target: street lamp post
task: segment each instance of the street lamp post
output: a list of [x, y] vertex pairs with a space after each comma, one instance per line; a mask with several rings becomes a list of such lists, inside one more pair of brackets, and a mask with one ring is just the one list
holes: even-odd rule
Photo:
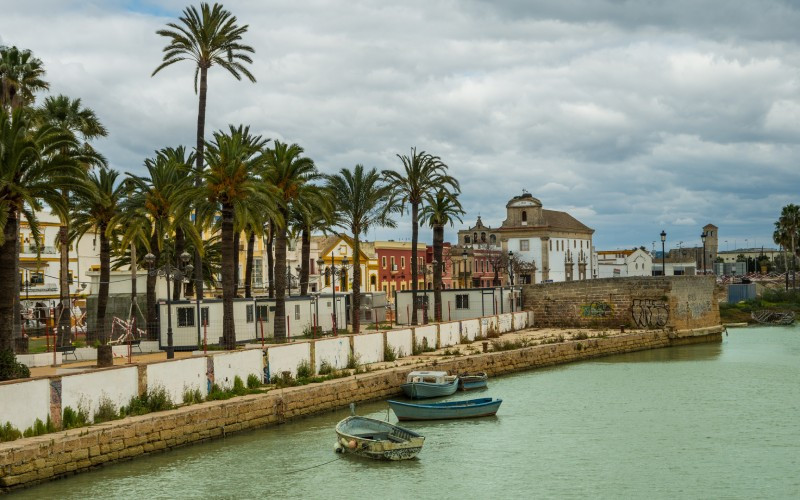
[[513, 264], [513, 251], [509, 250], [508, 255], [509, 277], [510, 281], [510, 285], [513, 287], [514, 283]]
[[159, 267], [155, 267], [156, 256], [150, 252], [143, 258], [148, 267], [148, 274], [151, 276], [161, 276], [166, 278], [167, 290], [167, 316], [168, 326], [167, 331], [168, 343], [166, 351], [168, 359], [174, 359], [174, 349], [171, 310], [171, 303], [170, 282], [175, 279], [176, 285], [183, 282], [185, 277], [191, 276], [194, 269], [193, 265], [189, 263], [191, 255], [185, 251], [179, 256], [183, 265], [183, 271], [178, 267], [173, 266], [168, 259], [166, 265]]
[[[331, 280], [332, 298], [333, 310], [332, 314], [333, 318], [333, 329], [334, 335], [337, 335], [337, 307], [335, 290], [336, 288], [336, 280], [337, 268], [335, 265], [334, 256], [332, 253], [331, 258], [331, 265], [327, 268], [326, 273], [329, 271], [331, 275]], [[348, 267], [349, 262], [346, 255], [342, 260], [342, 264], [338, 267], [338, 272], [341, 272]], [[320, 258], [316, 261], [321, 272], [322, 272], [325, 264], [324, 259]]]
[[705, 258], [706, 254], [706, 240], [707, 234], [705, 231], [701, 233], [701, 238], [703, 245], [703, 257], [702, 261], [703, 267], [703, 275], [707, 274], [706, 273], [706, 262]]
[[661, 231], [660, 236], [662, 244], [662, 276], [666, 276], [665, 259], [665, 244], [667, 233], [663, 230]]

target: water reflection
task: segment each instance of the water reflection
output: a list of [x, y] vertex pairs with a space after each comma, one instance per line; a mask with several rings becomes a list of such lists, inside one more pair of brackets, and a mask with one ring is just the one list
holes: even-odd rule
[[661, 362], [688, 361], [706, 361], [718, 358], [723, 352], [723, 343], [708, 343], [706, 344], [699, 344], [634, 352], [601, 358], [591, 361], [600, 364]]

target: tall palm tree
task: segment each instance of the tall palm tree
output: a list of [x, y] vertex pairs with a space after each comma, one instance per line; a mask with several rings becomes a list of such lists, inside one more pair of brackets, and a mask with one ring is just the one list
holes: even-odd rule
[[417, 305], [418, 274], [417, 250], [419, 223], [419, 211], [425, 196], [435, 193], [441, 189], [445, 189], [453, 193], [460, 193], [459, 181], [447, 174], [448, 166], [438, 157], [423, 151], [417, 152], [416, 148], [411, 148], [410, 156], [397, 154], [402, 163], [403, 169], [399, 171], [386, 170], [383, 174], [400, 196], [403, 209], [408, 204], [410, 208], [412, 227], [412, 245], [411, 266], [412, 288], [413, 293], [412, 301], [415, 305], [412, 309], [412, 325], [417, 323]]
[[45, 72], [42, 61], [34, 56], [30, 50], [21, 50], [14, 46], [12, 47], [0, 47], [0, 107], [11, 108], [17, 108], [33, 104], [35, 92], [49, 89], [49, 84], [43, 79]]
[[[107, 135], [107, 131], [93, 110], [82, 106], [81, 99], [72, 99], [64, 95], [47, 97], [41, 107], [36, 110], [37, 118], [40, 122], [49, 124], [70, 133], [83, 140], [83, 144], [79, 147], [62, 152], [72, 154], [76, 157], [86, 170], [95, 166], [104, 168], [107, 164], [106, 159], [92, 148], [88, 141]], [[61, 220], [61, 224], [58, 235], [60, 251], [60, 272], [59, 277], [61, 313], [59, 321], [59, 342], [62, 346], [68, 340], [71, 326], [70, 314], [71, 316], [69, 269], [69, 230], [70, 210], [58, 214]], [[69, 203], [70, 197], [68, 189], [62, 189], [62, 195]]]
[[204, 204], [199, 212], [206, 220], [213, 214], [220, 213], [222, 256], [223, 328], [223, 339], [226, 349], [235, 349], [235, 332], [233, 307], [235, 270], [234, 265], [234, 253], [239, 251], [234, 246], [235, 215], [245, 213], [256, 205], [266, 214], [274, 213], [277, 205], [277, 193], [258, 175], [262, 172], [265, 159], [264, 150], [268, 139], [249, 134], [249, 127], [241, 127], [235, 128], [231, 127], [229, 133], [214, 132], [214, 141], [206, 144], [205, 157], [208, 168], [204, 173], [202, 192]]
[[296, 144], [289, 144], [275, 141], [274, 146], [266, 151], [266, 169], [264, 175], [265, 181], [276, 188], [280, 199], [277, 216], [272, 219], [275, 229], [275, 252], [274, 273], [276, 306], [275, 317], [279, 319], [274, 322], [274, 336], [276, 340], [282, 340], [286, 338], [285, 311], [285, 296], [287, 281], [286, 268], [287, 235], [291, 205], [298, 200], [304, 186], [320, 176], [319, 175], [312, 159], [303, 156], [304, 149]]
[[443, 258], [444, 226], [448, 224], [453, 227], [455, 219], [463, 223], [461, 217], [465, 213], [458, 199], [443, 189], [441, 189], [434, 195], [426, 195], [425, 204], [420, 213], [420, 219], [423, 223], [427, 222], [433, 230], [434, 263], [433, 267], [434, 287], [434, 308], [436, 321], [442, 321], [441, 293], [442, 287], [442, 269], [445, 264]]
[[[193, 6], [187, 7], [179, 19], [179, 23], [167, 23], [168, 29], [158, 30], [157, 34], [168, 39], [169, 43], [164, 47], [162, 63], [153, 71], [152, 76], [168, 66], [183, 60], [192, 61], [195, 67], [194, 80], [195, 93], [198, 93], [198, 76], [199, 78], [199, 97], [196, 139], [196, 185], [199, 186], [203, 170], [204, 152], [204, 137], [206, 106], [208, 83], [207, 77], [209, 68], [215, 64], [226, 70], [238, 80], [244, 75], [252, 82], [257, 81], [244, 64], [253, 62], [249, 54], [254, 53], [254, 49], [242, 43], [242, 36], [248, 31], [248, 25], [239, 26], [235, 17], [220, 4], [201, 3], [199, 11]], [[200, 253], [195, 252], [195, 281], [201, 282], [203, 274]], [[196, 291], [202, 299], [203, 293], [202, 288]]]
[[92, 336], [104, 344], [109, 341], [105, 318], [109, 291], [111, 253], [110, 236], [115, 232], [112, 224], [118, 213], [118, 206], [128, 192], [125, 183], [118, 182], [119, 172], [104, 169], [96, 173], [89, 173], [88, 182], [90, 189], [77, 192], [74, 201], [75, 210], [72, 216], [72, 227], [70, 237], [72, 241], [80, 240], [87, 232], [94, 231], [100, 241], [100, 281], [99, 285], [95, 327], [95, 332], [89, 332]]
[[[146, 177], [129, 174], [127, 182], [131, 184], [131, 194], [121, 203], [119, 216], [112, 223], [126, 228], [120, 245], [124, 248], [139, 238], [143, 239], [149, 250], [155, 257], [156, 266], [166, 264], [162, 253], [165, 237], [171, 239], [177, 227], [181, 227], [197, 246], [201, 245], [199, 235], [187, 217], [195, 194], [192, 187], [191, 165], [186, 162], [186, 152], [182, 146], [177, 148], [165, 148], [156, 152], [156, 156], [145, 160], [144, 165], [147, 172]], [[156, 276], [148, 275], [146, 285], [147, 303], [146, 312], [148, 337], [153, 340], [158, 338], [159, 327], [156, 321]]]
[[790, 245], [790, 239], [788, 231], [781, 225], [780, 221], [775, 221], [774, 225], [773, 240], [776, 244], [778, 244], [783, 253], [783, 263], [785, 275], [785, 289], [788, 290], [789, 282], [789, 268], [787, 251]]
[[798, 232], [800, 232], [800, 206], [793, 204], [789, 204], [783, 207], [778, 222], [788, 235], [791, 252], [792, 288], [796, 288], [796, 248]]
[[353, 332], [357, 334], [360, 330], [359, 312], [360, 308], [361, 275], [360, 264], [360, 237], [374, 227], [395, 227], [395, 222], [390, 217], [399, 207], [392, 195], [393, 189], [391, 185], [384, 181], [375, 168], [365, 171], [363, 166], [359, 164], [352, 170], [342, 168], [338, 174], [327, 176], [326, 188], [335, 208], [334, 225], [350, 232], [353, 240], [353, 283], [351, 304]]
[[64, 201], [58, 189], [62, 187], [76, 188], [82, 186], [81, 171], [73, 157], [60, 154], [62, 149], [75, 147], [77, 143], [74, 136], [49, 125], [34, 128], [30, 110], [23, 107], [9, 111], [0, 106], [0, 192], [0, 228], [3, 234], [0, 250], [0, 351], [12, 351], [15, 319], [15, 306], [18, 302], [17, 288], [19, 281], [19, 270], [18, 222], [21, 217], [26, 217], [35, 237], [39, 235], [35, 212], [45, 203], [54, 208], [63, 208]]
[[325, 232], [333, 223], [333, 206], [323, 187], [313, 184], [305, 184], [301, 189], [299, 196], [294, 202], [290, 216], [295, 234], [300, 236], [301, 243], [299, 283], [299, 294], [305, 297], [308, 293], [308, 289], [310, 269], [310, 244], [312, 232], [317, 230]]

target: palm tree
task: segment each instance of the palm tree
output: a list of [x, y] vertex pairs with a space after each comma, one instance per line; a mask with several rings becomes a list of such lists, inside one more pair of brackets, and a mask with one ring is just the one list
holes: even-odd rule
[[793, 204], [788, 204], [782, 208], [781, 214], [778, 220], [778, 224], [788, 235], [791, 251], [792, 286], [792, 289], [796, 288], [796, 278], [795, 274], [796, 266], [796, 248], [798, 232], [800, 231], [800, 206]]
[[[63, 153], [73, 154], [87, 170], [93, 166], [105, 167], [107, 163], [104, 157], [98, 153], [89, 145], [88, 141], [107, 135], [107, 131], [92, 109], [83, 107], [80, 99], [71, 99], [64, 95], [53, 96], [47, 97], [41, 107], [36, 110], [37, 119], [41, 122], [52, 125], [83, 139], [83, 143], [80, 147]], [[59, 321], [59, 342], [61, 346], [68, 341], [71, 322], [70, 317], [71, 312], [69, 283], [69, 230], [70, 210], [58, 214], [61, 220], [58, 238], [60, 250], [60, 273], [59, 277], [61, 313]], [[61, 192], [66, 201], [70, 201], [69, 191], [65, 189]]]
[[395, 223], [390, 217], [399, 207], [392, 196], [393, 188], [389, 183], [385, 182], [374, 168], [365, 172], [364, 167], [359, 164], [352, 170], [342, 168], [338, 174], [327, 176], [326, 190], [330, 193], [329, 198], [334, 202], [335, 214], [334, 225], [350, 232], [353, 240], [353, 283], [351, 304], [353, 332], [357, 334], [360, 330], [359, 316], [361, 283], [360, 256], [360, 247], [361, 235], [367, 233], [372, 227], [395, 227]]
[[274, 271], [276, 304], [275, 317], [281, 319], [274, 322], [274, 336], [276, 340], [282, 340], [286, 338], [286, 324], [281, 318], [285, 318], [286, 266], [287, 234], [292, 204], [296, 202], [300, 196], [304, 186], [319, 177], [313, 160], [302, 156], [304, 149], [295, 143], [290, 145], [275, 140], [274, 147], [266, 151], [266, 163], [265, 180], [276, 188], [280, 199], [277, 216], [272, 218], [275, 230], [275, 254]]
[[[193, 61], [195, 67], [194, 82], [195, 92], [198, 93], [198, 76], [199, 78], [199, 99], [196, 138], [196, 185], [200, 186], [200, 179], [203, 171], [205, 118], [208, 83], [207, 77], [209, 68], [215, 64], [225, 69], [239, 81], [242, 73], [254, 84], [256, 80], [244, 64], [253, 62], [249, 54], [254, 52], [254, 48], [241, 43], [242, 37], [248, 30], [248, 25], [238, 26], [236, 17], [216, 3], [212, 6], [206, 3], [201, 3], [199, 12], [194, 6], [187, 7], [179, 19], [180, 23], [167, 23], [168, 29], [158, 30], [157, 34], [168, 39], [169, 43], [163, 50], [164, 54], [161, 64], [153, 71], [152, 76], [168, 66], [183, 60]], [[195, 252], [195, 281], [201, 282], [203, 274], [200, 253]], [[199, 298], [203, 298], [203, 289], [197, 290]]]
[[[192, 187], [191, 166], [187, 163], [185, 147], [165, 148], [156, 152], [155, 157], [146, 159], [144, 165], [147, 171], [147, 176], [139, 176], [128, 174], [128, 182], [131, 186], [131, 194], [121, 203], [119, 216], [112, 223], [126, 228], [121, 243], [122, 248], [141, 238], [155, 257], [155, 265], [159, 266], [166, 263], [163, 259], [162, 252], [165, 237], [169, 238], [175, 231], [176, 227], [181, 227], [197, 246], [201, 245], [199, 236], [187, 217], [195, 194]], [[159, 326], [156, 321], [156, 276], [148, 275], [146, 287], [147, 301], [146, 313], [149, 339], [158, 339]]]
[[35, 92], [49, 89], [49, 84], [43, 79], [45, 72], [42, 61], [34, 56], [30, 50], [21, 50], [15, 47], [0, 47], [0, 107], [11, 108], [17, 108], [33, 104]]
[[264, 150], [268, 139], [251, 135], [247, 126], [235, 128], [231, 127], [229, 133], [214, 132], [214, 141], [206, 144], [205, 159], [208, 167], [203, 176], [203, 206], [199, 212], [205, 220], [219, 211], [221, 215], [222, 273], [223, 313], [223, 339], [226, 349], [235, 349], [235, 333], [233, 308], [234, 286], [234, 253], [239, 251], [234, 246], [235, 215], [246, 213], [255, 206], [259, 207], [264, 214], [274, 214], [277, 203], [277, 193], [258, 176], [263, 169], [265, 158]]
[[298, 278], [300, 295], [304, 296], [308, 294], [308, 289], [310, 269], [310, 248], [311, 234], [318, 230], [324, 232], [331, 226], [333, 207], [324, 189], [314, 184], [305, 184], [293, 205], [290, 217], [295, 233], [300, 235], [301, 242], [300, 271]]
[[465, 213], [458, 199], [443, 189], [437, 192], [435, 196], [427, 195], [425, 199], [425, 204], [420, 213], [420, 219], [423, 223], [427, 222], [433, 230], [434, 263], [433, 267], [435, 312], [436, 321], [442, 321], [441, 295], [442, 285], [442, 269], [445, 264], [443, 258], [444, 226], [448, 224], [453, 226], [455, 220], [462, 222], [461, 216]]
[[412, 228], [412, 245], [411, 266], [412, 288], [413, 292], [412, 323], [417, 324], [417, 303], [418, 275], [417, 250], [419, 223], [419, 210], [426, 195], [430, 195], [437, 192], [441, 189], [447, 189], [453, 193], [460, 193], [459, 181], [447, 174], [448, 166], [438, 157], [422, 151], [418, 153], [416, 148], [412, 148], [409, 156], [397, 155], [402, 163], [404, 169], [400, 172], [388, 170], [383, 172], [385, 177], [400, 196], [403, 209], [406, 204], [410, 205]]
[[781, 225], [780, 221], [775, 221], [774, 225], [773, 240], [783, 252], [783, 263], [785, 274], [785, 289], [788, 290], [789, 283], [788, 262], [788, 258], [787, 251], [790, 245], [790, 239], [789, 234], [786, 229]]
[[43, 202], [55, 209], [63, 207], [64, 201], [59, 191], [60, 187], [77, 188], [82, 184], [81, 171], [73, 157], [60, 154], [63, 149], [78, 146], [74, 136], [49, 125], [34, 128], [30, 110], [24, 107], [15, 109], [11, 112], [0, 106], [0, 189], [0, 228], [3, 234], [0, 250], [0, 351], [12, 351], [15, 320], [15, 306], [18, 302], [19, 271], [18, 222], [21, 216], [26, 218], [35, 236], [38, 237], [38, 227], [34, 211], [41, 209]]
[[118, 206], [127, 193], [126, 184], [118, 182], [119, 172], [104, 169], [96, 173], [89, 174], [88, 179], [90, 189], [80, 191], [76, 194], [74, 202], [75, 210], [72, 216], [72, 222], [71, 241], [80, 240], [88, 231], [94, 231], [100, 241], [100, 282], [99, 286], [96, 316], [96, 332], [89, 332], [103, 344], [108, 343], [108, 333], [106, 329], [105, 315], [108, 301], [110, 272], [111, 248], [109, 236], [113, 233], [115, 228], [112, 224], [118, 213]]

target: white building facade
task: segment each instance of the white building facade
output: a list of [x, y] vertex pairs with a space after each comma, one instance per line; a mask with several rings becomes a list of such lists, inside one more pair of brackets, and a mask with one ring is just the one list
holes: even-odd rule
[[653, 259], [651, 254], [639, 248], [631, 250], [617, 250], [597, 251], [594, 255], [595, 266], [597, 270], [597, 278], [625, 277], [632, 276], [651, 276], [653, 272]]

